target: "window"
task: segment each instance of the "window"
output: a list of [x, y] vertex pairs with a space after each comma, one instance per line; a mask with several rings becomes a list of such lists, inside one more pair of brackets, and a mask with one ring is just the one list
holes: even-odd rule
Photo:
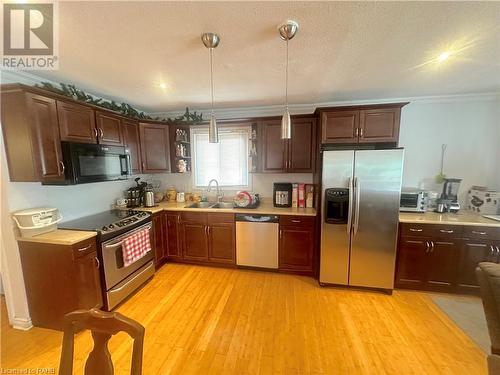
[[208, 129], [192, 129], [193, 157], [193, 176], [194, 188], [202, 188], [206, 187], [211, 179], [215, 179], [219, 182], [219, 186], [231, 189], [249, 188], [249, 166], [248, 147], [251, 129], [249, 128], [219, 128], [219, 143], [210, 143], [208, 136]]

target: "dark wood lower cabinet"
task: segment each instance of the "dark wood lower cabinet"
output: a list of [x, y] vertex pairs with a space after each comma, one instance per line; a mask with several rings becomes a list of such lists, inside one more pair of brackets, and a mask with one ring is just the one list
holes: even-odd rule
[[233, 214], [226, 214], [208, 213], [208, 229], [209, 259], [210, 262], [227, 264], [236, 264], [236, 256], [235, 219]]
[[419, 289], [424, 289], [425, 279], [425, 274], [428, 260], [427, 253], [429, 249], [429, 238], [423, 238], [401, 237], [399, 243], [398, 258], [396, 280], [395, 285], [400, 288]]
[[64, 314], [79, 309], [102, 308], [102, 297], [99, 267], [103, 267], [97, 261], [96, 239], [92, 238], [72, 245], [67, 245], [32, 242], [22, 240], [18, 242], [30, 314], [34, 326], [59, 330], [63, 330]]
[[315, 221], [310, 217], [292, 216], [280, 216], [279, 247], [279, 270], [293, 272], [308, 274], [312, 274], [314, 270], [314, 254], [315, 232]]
[[462, 245], [462, 248], [460, 264], [457, 283], [457, 291], [465, 293], [479, 293], [479, 287], [475, 271], [479, 262], [490, 262], [499, 263], [500, 259], [497, 249], [498, 246], [500, 246], [500, 242], [495, 242], [470, 239], [465, 239]]
[[180, 213], [171, 213], [165, 212], [166, 232], [166, 242], [165, 247], [167, 252], [166, 255], [167, 259], [182, 259], [182, 245], [180, 241], [180, 223], [181, 217]]
[[204, 261], [208, 261], [208, 242], [207, 235], [208, 237], [206, 222], [183, 222], [181, 226], [183, 245], [183, 257], [185, 260]]
[[458, 263], [460, 252], [461, 240], [453, 241], [440, 241], [430, 240], [430, 249], [428, 255], [427, 273], [426, 282], [430, 290], [445, 292], [453, 292], [455, 287]]
[[164, 238], [165, 234], [164, 222], [165, 220], [163, 212], [153, 214], [152, 220], [152, 226], [153, 224], [151, 243], [153, 247], [155, 258], [155, 266], [157, 269], [164, 263], [166, 256], [165, 246], [166, 246]]
[[[402, 223], [400, 229], [401, 236], [399, 240], [396, 277], [395, 282], [396, 287], [401, 288], [446, 292], [471, 293], [476, 294], [480, 292], [475, 272], [476, 268], [480, 262], [500, 262], [500, 230], [493, 227], [466, 227], [454, 225], [420, 225]], [[478, 236], [490, 237], [490, 239], [482, 239], [469, 238], [472, 236]]]

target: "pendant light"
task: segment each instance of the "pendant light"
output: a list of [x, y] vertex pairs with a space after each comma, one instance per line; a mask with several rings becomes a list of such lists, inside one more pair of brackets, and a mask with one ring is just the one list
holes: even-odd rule
[[219, 143], [218, 132], [218, 128], [216, 119], [214, 111], [214, 96], [213, 73], [213, 51], [218, 45], [220, 41], [220, 38], [217, 34], [209, 32], [210, 33], [204, 33], [201, 37], [202, 41], [206, 48], [208, 48], [210, 53], [210, 72], [211, 94], [211, 110], [209, 128], [209, 143]]
[[288, 62], [288, 42], [294, 37], [298, 30], [299, 26], [297, 22], [290, 20], [288, 20], [278, 28], [280, 35], [282, 40], [286, 41], [286, 64], [285, 73], [286, 77], [285, 84], [285, 108], [281, 123], [281, 139], [291, 139], [291, 122], [289, 110], [288, 105]]

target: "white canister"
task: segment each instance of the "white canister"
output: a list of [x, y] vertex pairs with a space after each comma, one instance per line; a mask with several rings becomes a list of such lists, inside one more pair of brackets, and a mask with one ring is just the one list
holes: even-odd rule
[[176, 201], [179, 203], [181, 203], [185, 202], [185, 193], [183, 192], [178, 192], [176, 197]]

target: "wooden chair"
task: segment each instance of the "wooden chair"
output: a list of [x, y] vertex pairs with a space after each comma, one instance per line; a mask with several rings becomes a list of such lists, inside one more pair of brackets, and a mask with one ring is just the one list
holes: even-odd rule
[[143, 345], [145, 329], [141, 324], [116, 312], [106, 312], [96, 309], [89, 310], [79, 310], [66, 314], [64, 320], [64, 333], [59, 372], [59, 375], [72, 375], [73, 367], [74, 343], [74, 334], [81, 329], [87, 329], [91, 330], [94, 346], [87, 359], [85, 366], [85, 375], [114, 375], [114, 369], [110, 353], [107, 346], [109, 339], [114, 335], [123, 331], [128, 333], [134, 339], [133, 348], [131, 370], [131, 375], [141, 375], [142, 371], [142, 363]]

